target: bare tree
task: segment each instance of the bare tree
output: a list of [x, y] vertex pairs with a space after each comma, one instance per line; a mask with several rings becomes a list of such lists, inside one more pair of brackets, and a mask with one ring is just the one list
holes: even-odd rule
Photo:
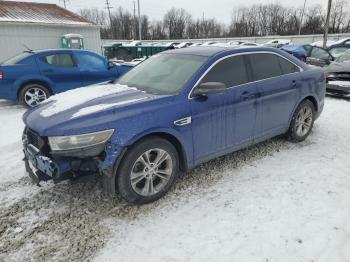
[[[197, 38], [232, 37], [250, 36], [283, 35], [297, 34], [301, 27], [301, 34], [319, 34], [324, 32], [325, 20], [326, 14], [320, 5], [311, 6], [305, 10], [303, 22], [301, 21], [302, 7], [295, 8], [287, 7], [277, 4], [259, 4], [248, 7], [238, 7], [233, 10], [231, 18], [231, 23], [227, 26], [218, 22], [212, 18], [193, 19], [191, 15], [183, 9], [171, 8], [164, 16], [163, 20], [154, 20], [150, 22], [149, 17], [145, 15], [141, 17], [141, 27], [142, 39], [174, 39]], [[85, 9], [80, 10], [80, 15], [92, 22], [101, 26], [101, 38], [127, 39], [133, 39], [135, 35], [134, 25], [138, 23], [138, 18], [129, 11], [119, 7], [111, 14], [112, 22], [112, 27], [109, 26], [108, 17], [105, 11], [101, 11], [95, 8]], [[350, 20], [347, 0], [334, 0], [330, 17], [330, 33], [340, 33], [350, 32]]]
[[168, 33], [169, 39], [180, 39], [185, 37], [185, 32], [187, 23], [191, 20], [191, 15], [182, 8], [181, 9], [171, 8], [164, 16], [163, 23], [164, 21], [164, 26]]

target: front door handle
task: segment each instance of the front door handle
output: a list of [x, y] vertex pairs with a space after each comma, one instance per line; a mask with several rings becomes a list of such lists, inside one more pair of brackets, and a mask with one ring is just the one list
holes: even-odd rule
[[247, 100], [252, 99], [256, 97], [256, 95], [247, 91], [243, 92], [240, 96], [241, 99], [243, 100]]
[[52, 73], [53, 71], [53, 69], [46, 69], [42, 71], [45, 73]]

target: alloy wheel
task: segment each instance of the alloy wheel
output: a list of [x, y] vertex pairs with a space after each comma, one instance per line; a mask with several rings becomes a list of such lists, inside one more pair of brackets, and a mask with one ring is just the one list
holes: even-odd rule
[[295, 126], [297, 135], [301, 137], [305, 136], [310, 130], [312, 128], [313, 114], [312, 109], [308, 106], [303, 106], [298, 113], [296, 118], [296, 122]]
[[47, 94], [41, 89], [36, 87], [32, 87], [27, 90], [24, 95], [24, 100], [26, 104], [30, 107], [33, 107], [37, 105], [41, 102], [47, 99]]
[[165, 188], [169, 181], [173, 173], [173, 161], [169, 153], [165, 150], [158, 148], [154, 148], [156, 149], [151, 149], [145, 152], [137, 159], [133, 165], [131, 172], [130, 178], [132, 187], [135, 192], [140, 195], [145, 196], [152, 196], [160, 191]]

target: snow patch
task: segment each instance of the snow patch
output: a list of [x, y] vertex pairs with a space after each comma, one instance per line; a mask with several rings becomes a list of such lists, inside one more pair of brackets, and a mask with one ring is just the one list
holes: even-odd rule
[[49, 107], [43, 110], [40, 115], [44, 117], [49, 117], [56, 114], [74, 107], [97, 98], [121, 92], [130, 90], [136, 88], [132, 88], [125, 85], [115, 84], [109, 84], [105, 83], [103, 84], [93, 85], [85, 87], [75, 89], [64, 92], [53, 96], [43, 102], [42, 104], [53, 103]]
[[81, 109], [77, 112], [72, 115], [71, 119], [74, 118], [79, 117], [93, 113], [101, 111], [115, 107], [128, 104], [134, 103], [141, 100], [147, 99], [147, 97], [141, 97], [143, 98], [134, 99], [123, 101], [117, 103], [107, 104], [101, 104], [83, 108]]

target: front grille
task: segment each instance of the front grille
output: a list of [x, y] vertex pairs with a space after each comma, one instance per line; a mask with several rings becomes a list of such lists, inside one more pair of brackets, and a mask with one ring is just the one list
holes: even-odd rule
[[40, 150], [45, 146], [45, 140], [37, 134], [37, 133], [30, 129], [27, 129], [26, 132], [28, 144], [31, 144]]

